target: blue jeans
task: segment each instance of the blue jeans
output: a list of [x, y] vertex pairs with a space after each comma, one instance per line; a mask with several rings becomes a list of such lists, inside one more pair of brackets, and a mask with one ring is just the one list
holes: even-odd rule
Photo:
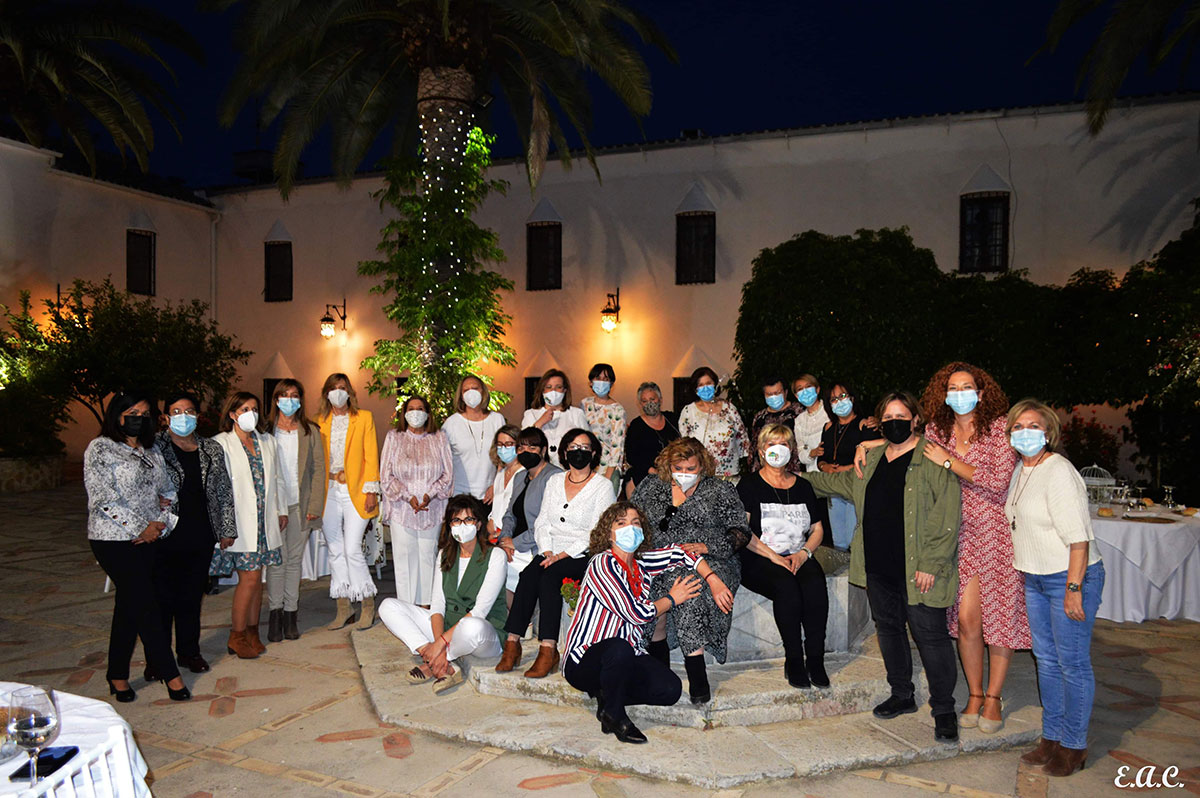
[[1043, 712], [1043, 739], [1057, 741], [1065, 748], [1086, 749], [1089, 720], [1095, 695], [1095, 683], [1090, 654], [1091, 637], [1105, 579], [1104, 563], [1098, 562], [1087, 568], [1082, 584], [1083, 621], [1070, 620], [1063, 607], [1067, 576], [1066, 571], [1053, 574], [1025, 574], [1026, 610], [1031, 631]]
[[833, 546], [840, 550], [848, 550], [851, 544], [857, 522], [855, 508], [852, 502], [833, 496], [830, 500], [829, 516]]

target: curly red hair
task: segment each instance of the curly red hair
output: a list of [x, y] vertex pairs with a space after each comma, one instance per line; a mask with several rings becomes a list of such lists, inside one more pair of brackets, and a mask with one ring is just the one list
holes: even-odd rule
[[986, 435], [995, 419], [1005, 417], [1009, 407], [1009, 400], [994, 378], [985, 370], [964, 362], [955, 361], [945, 365], [933, 375], [922, 395], [920, 402], [921, 415], [928, 420], [927, 425], [934, 428], [943, 439], [948, 439], [954, 424], [955, 415], [953, 410], [945, 403], [949, 378], [956, 372], [970, 373], [979, 393], [979, 403], [975, 409], [975, 429], [971, 440]]

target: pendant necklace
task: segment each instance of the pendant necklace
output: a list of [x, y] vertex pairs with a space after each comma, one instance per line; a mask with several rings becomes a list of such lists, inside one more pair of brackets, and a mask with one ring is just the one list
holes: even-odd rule
[[1028, 485], [1032, 478], [1033, 470], [1044, 460], [1045, 452], [1043, 453], [1029, 470], [1029, 475], [1023, 484], [1024, 474], [1018, 476], [1018, 483], [1014, 491], [1013, 506], [1013, 517], [1011, 521], [1011, 529], [1015, 532], [1017, 528], [1016, 516], [1018, 503], [1021, 496]]

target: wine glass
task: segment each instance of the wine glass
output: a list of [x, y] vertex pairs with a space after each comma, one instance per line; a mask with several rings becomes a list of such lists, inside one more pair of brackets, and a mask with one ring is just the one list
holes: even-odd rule
[[1173, 494], [1174, 486], [1167, 485], [1163, 485], [1164, 497], [1163, 502], [1168, 510], [1175, 510], [1175, 504], [1173, 500]]
[[40, 750], [53, 738], [58, 726], [58, 712], [49, 690], [39, 687], [26, 687], [14, 691], [10, 697], [8, 724], [7, 729], [19, 748], [28, 752], [30, 760], [30, 787], [35, 787], [37, 782], [37, 760]]

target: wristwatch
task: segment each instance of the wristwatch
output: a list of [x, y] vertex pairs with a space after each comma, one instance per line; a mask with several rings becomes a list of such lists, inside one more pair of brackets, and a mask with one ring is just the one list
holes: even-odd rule
[[951, 470], [952, 464], [952, 460], [948, 458], [944, 461], [943, 466], [946, 470]]
[[1073, 582], [1068, 582], [1065, 589], [1069, 592], [1074, 592], [1076, 593], [1081, 592], [1081, 584]]

